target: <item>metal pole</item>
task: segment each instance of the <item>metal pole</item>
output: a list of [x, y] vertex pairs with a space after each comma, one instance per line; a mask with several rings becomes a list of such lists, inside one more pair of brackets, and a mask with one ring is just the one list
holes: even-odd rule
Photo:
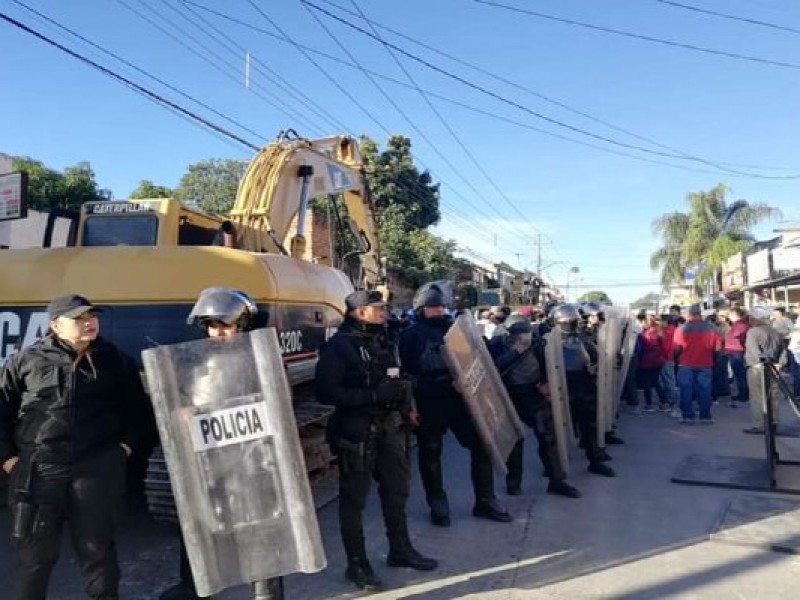
[[256, 582], [254, 582], [252, 587], [253, 593], [253, 600], [284, 600], [284, 592], [283, 579], [280, 577], [270, 579]]

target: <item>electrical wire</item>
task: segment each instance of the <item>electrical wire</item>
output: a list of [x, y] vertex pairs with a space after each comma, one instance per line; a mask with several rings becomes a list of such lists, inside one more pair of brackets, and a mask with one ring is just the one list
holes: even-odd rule
[[[473, 164], [510, 208], [521, 218], [524, 224], [527, 218], [503, 191], [482, 165], [430, 99], [422, 90], [415, 79], [382, 38], [374, 27], [370, 26], [390, 56], [419, 94], [433, 113]], [[366, 22], [366, 16], [355, 0], [349, 0]]]
[[[391, 131], [345, 87], [325, 69], [307, 52], [252, 0], [247, 0], [253, 9], [258, 13], [290, 43], [309, 61], [346, 97], [357, 107], [388, 136], [392, 135]], [[464, 196], [459, 196], [474, 209], [490, 220], [491, 217], [481, 211], [476, 205], [472, 203]], [[508, 231], [514, 235], [521, 235], [516, 232]], [[529, 244], [529, 239], [524, 241]]]
[[61, 30], [80, 40], [86, 44], [139, 73], [160, 84], [184, 98], [193, 102], [219, 117], [260, 139], [266, 140], [267, 136], [257, 132], [196, 98], [132, 63], [115, 53], [90, 40], [82, 35], [58, 22], [45, 14], [27, 5], [19, 0], [10, 0], [14, 3]]
[[800, 34], [800, 29], [795, 28], [750, 18], [737, 16], [726, 13], [715, 11], [694, 6], [688, 5], [670, 0], [655, 0], [656, 2], [677, 8], [726, 19], [786, 32], [796, 34]]
[[630, 38], [699, 52], [734, 59], [796, 70], [800, 69], [800, 64], [770, 59], [699, 46], [607, 27], [592, 24], [547, 14], [504, 4], [490, 0], [472, 0], [477, 3], [556, 22]]
[[[725, 172], [760, 179], [774, 179], [779, 180], [800, 179], [800, 174], [786, 175], [769, 175], [743, 172], [725, 167], [719, 164], [700, 157], [683, 155], [655, 150], [638, 145], [624, 142], [586, 130], [540, 113], [514, 100], [505, 97], [498, 93], [455, 74], [424, 59], [390, 42], [384, 42], [396, 51], [436, 72], [503, 103], [518, 109], [537, 118], [562, 128], [615, 145], [658, 156], [699, 162], [713, 167]], [[358, 32], [379, 42], [381, 41], [372, 33], [332, 13], [308, 0], [299, 0], [303, 3]]]
[[259, 150], [259, 146], [254, 144], [210, 121], [154, 92], [111, 70], [77, 52], [72, 50], [4, 13], [0, 12], [0, 18], [15, 27], [31, 35], [93, 68], [131, 89], [153, 102], [177, 113], [193, 122], [228, 138], [252, 150]]
[[[692, 172], [710, 173], [710, 172], [642, 157], [603, 146], [597, 145], [528, 125], [523, 125], [528, 129], [539, 132], [545, 135], [612, 154]], [[291, 43], [278, 35], [247, 22], [235, 18], [190, 0], [181, 0], [184, 4], [189, 4], [223, 19], [285, 43]], [[696, 158], [691, 155], [660, 153], [669, 158], [703, 161], [715, 168], [719, 165], [741, 166], [747, 168], [771, 170], [789, 170], [785, 167], [764, 167], [757, 165], [742, 165], [720, 161], [712, 161]], [[518, 124], [520, 123], [486, 110], [477, 108], [428, 90], [423, 90], [430, 96], [457, 105], [469, 110], [511, 123]], [[340, 58], [306, 45], [295, 43], [310, 53], [341, 65], [354, 69], [359, 69], [356, 65]], [[410, 84], [370, 69], [364, 68], [368, 73], [375, 77], [409, 89], [414, 89]], [[796, 175], [780, 177], [766, 176], [744, 172], [730, 172], [726, 169], [725, 174], [746, 178], [793, 179], [800, 177]], [[633, 149], [639, 148], [634, 145]]]
[[[425, 49], [493, 79], [567, 111], [639, 140], [647, 142], [655, 146], [669, 150], [685, 156], [690, 156], [686, 152], [615, 124], [551, 97], [518, 82], [506, 78], [457, 56], [442, 50], [385, 25], [373, 19], [367, 18], [330, 0], [318, 0], [348, 14], [360, 18], [373, 27], [390, 33]], [[722, 165], [743, 168], [763, 170], [794, 170], [790, 167], [782, 167], [737, 163], [725, 161], [715, 161]]]
[[[483, 199], [487, 206], [491, 204], [439, 148], [398, 103], [395, 99], [383, 89], [352, 53], [338, 39], [313, 11], [305, 7], [309, 13], [326, 33], [361, 71], [379, 92], [405, 120], [409, 125], [447, 166], [455, 173], [462, 182], [470, 188], [475, 195]], [[475, 210], [480, 212], [477, 206], [469, 201], [465, 202]], [[469, 150], [465, 151], [471, 156]]]
[[[282, 90], [300, 104], [306, 107], [335, 130], [341, 131], [345, 128], [344, 125], [318, 104], [314, 103], [312, 99], [252, 53], [249, 53], [254, 70], [266, 78], [276, 87]], [[165, 1], [161, 0], [180, 16], [190, 21], [196, 27], [206, 34], [209, 29], [213, 32], [212, 36], [223, 38], [227, 43], [226, 48], [236, 56], [249, 52], [246, 48], [234, 40], [226, 33], [217, 27], [202, 15], [181, 0], [176, 0], [185, 9], [186, 13], [180, 11]], [[196, 19], [202, 22], [201, 25], [191, 19]], [[316, 127], [320, 132], [323, 129]], [[222, 45], [223, 43], [217, 40]]]
[[[235, 83], [237, 87], [241, 86], [241, 80], [230, 72], [239, 70], [236, 65], [227, 60], [172, 20], [167, 16], [147, 4], [142, 0], [136, 0], [148, 10], [157, 16], [159, 20], [155, 20], [144, 14], [125, 0], [115, 0], [121, 5], [173, 41], [189, 51], [202, 61], [209, 65], [225, 77]], [[302, 121], [313, 131], [319, 128], [301, 115], [283, 107], [259, 91], [255, 85], [248, 91], [265, 103], [286, 116], [292, 120], [296, 119]], [[204, 51], [202, 53], [187, 43], [175, 32], [190, 40]], [[172, 31], [165, 27], [162, 22], [172, 27]]]

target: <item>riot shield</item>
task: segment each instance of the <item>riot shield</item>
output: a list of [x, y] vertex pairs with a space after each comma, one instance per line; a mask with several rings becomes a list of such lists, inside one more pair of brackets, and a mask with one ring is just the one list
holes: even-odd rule
[[325, 557], [291, 403], [291, 395], [274, 329], [269, 328], [225, 338], [213, 338], [147, 349], [142, 355], [181, 527], [198, 594], [206, 597], [234, 585], [263, 580], [294, 572], [315, 572], [325, 568]]
[[635, 350], [639, 329], [635, 320], [626, 316], [623, 320], [623, 329], [620, 344], [622, 358], [617, 385], [614, 398], [615, 407], [618, 407], [622, 394], [625, 383]]
[[565, 474], [569, 475], [569, 448], [575, 444], [575, 435], [572, 422], [569, 400], [568, 387], [564, 365], [561, 331], [557, 329], [545, 335], [545, 358], [555, 434], [559, 460]]
[[514, 446], [524, 435], [524, 427], [509, 396], [489, 353], [485, 342], [472, 316], [466, 312], [458, 317], [445, 336], [444, 356], [454, 380], [457, 384], [481, 439], [496, 469], [504, 475], [507, 471], [506, 462]]
[[615, 307], [608, 307], [605, 314], [605, 322], [599, 327], [598, 336], [597, 420], [598, 425], [597, 430], [598, 443], [601, 448], [605, 446], [605, 434], [612, 429], [617, 408], [617, 404], [624, 380], [620, 378], [620, 355], [623, 333], [623, 324], [622, 313]]

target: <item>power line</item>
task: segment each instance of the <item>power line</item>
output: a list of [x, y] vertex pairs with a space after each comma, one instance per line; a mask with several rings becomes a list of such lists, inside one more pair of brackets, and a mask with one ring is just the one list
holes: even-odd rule
[[235, 134], [182, 107], [177, 104], [84, 56], [74, 51], [5, 14], [0, 11], [0, 19], [52, 46], [135, 91], [151, 101], [178, 113], [184, 117], [234, 141], [252, 150], [258, 151], [260, 147], [247, 141]]
[[[157, 16], [158, 20], [154, 20], [124, 0], [117, 0], [118, 3], [173, 41], [189, 51], [202, 61], [209, 65], [238, 86], [242, 83], [239, 78], [230, 72], [237, 71], [238, 67], [220, 55], [207, 45], [161, 12], [145, 3], [144, 0], [137, 0], [144, 8]], [[283, 107], [279, 104], [258, 91], [258, 86], [254, 85], [249, 91], [263, 102], [292, 119], [304, 120], [311, 129], [318, 129], [314, 124], [298, 113], [292, 114], [292, 109]], [[175, 32], [190, 40], [204, 51], [202, 52], [188, 44]], [[171, 27], [172, 31], [165, 27], [162, 22]]]
[[[343, 124], [334, 117], [321, 106], [317, 104], [301, 90], [296, 87], [252, 53], [249, 53], [256, 72], [262, 75], [275, 86], [283, 90], [290, 96], [294, 96], [294, 99], [316, 114], [317, 116], [335, 129], [341, 130], [345, 128]], [[235, 41], [228, 35], [191, 7], [186, 5], [182, 0], [177, 0], [186, 11], [205, 25], [203, 27], [190, 19], [193, 25], [205, 33], [208, 31], [205, 27], [209, 28], [228, 42], [229, 46], [225, 46], [230, 52], [238, 57], [248, 52], [246, 48]], [[188, 16], [170, 5], [173, 11], [185, 18]], [[233, 51], [230, 46], [234, 47]], [[166, 0], [162, 0], [166, 4]], [[217, 40], [218, 43], [223, 44]]]
[[[590, 143], [525, 124], [519, 122], [486, 110], [477, 108], [423, 88], [424, 92], [430, 96], [462, 107], [468, 110], [482, 114], [538, 132], [542, 134], [572, 143], [589, 147], [605, 152], [638, 160], [689, 171], [705, 173], [710, 172], [638, 156], [621, 151]], [[787, 170], [783, 167], [763, 167], [755, 165], [739, 165], [717, 161], [712, 162], [686, 154], [655, 153], [668, 158], [703, 162], [712, 167], [734, 176], [747, 178], [792, 179], [800, 177], [796, 175], [788, 176], [769, 176], [725, 169], [717, 165], [744, 166], [750, 168], [754, 168], [774, 170]], [[285, 43], [290, 43], [285, 39], [272, 32], [202, 5], [191, 0], [180, 0], [185, 4], [189, 4], [223, 19]], [[359, 69], [359, 67], [345, 60], [309, 46], [295, 42], [295, 44], [310, 53], [341, 65], [354, 69]], [[375, 77], [409, 89], [415, 89], [410, 84], [367, 68], [360, 67]], [[638, 149], [638, 145], [631, 148]], [[361, 33], [367, 33], [360, 29]]]
[[[546, 102], [619, 132], [661, 148], [671, 150], [684, 156], [690, 156], [682, 150], [637, 133], [574, 107], [562, 101], [553, 98], [529, 87], [499, 75], [457, 56], [442, 50], [374, 20], [366, 17], [344, 7], [330, 0], [320, 0], [326, 4], [333, 6], [349, 15], [358, 17], [372, 26], [390, 33], [484, 75], [508, 85]], [[766, 170], [793, 170], [789, 167], [780, 167], [735, 163], [724, 161], [716, 161], [720, 164], [735, 167]]]
[[[436, 107], [430, 99], [422, 90], [414, 78], [381, 37], [377, 30], [370, 25], [371, 28], [395, 63], [399, 67], [406, 77], [412, 84], [434, 114], [441, 123], [474, 165], [491, 185], [500, 196], [524, 222], [528, 219], [502, 190], [462, 140], [453, 128]], [[365, 21], [369, 21], [355, 0], [350, 0], [353, 5]]]
[[[636, 150], [658, 156], [699, 162], [726, 172], [759, 179], [799, 179], [800, 175], [782, 176], [743, 172], [725, 167], [719, 164], [700, 157], [682, 155], [654, 150], [638, 145], [624, 142], [586, 130], [540, 113], [514, 100], [509, 99], [494, 91], [466, 79], [432, 63], [390, 42], [382, 42], [411, 59], [442, 75], [503, 103], [511, 106], [542, 120], [562, 128], [618, 146]], [[299, 0], [335, 20], [377, 41], [381, 42], [374, 34], [332, 13], [308, 0]]]
[[11, 1], [61, 30], [66, 32], [99, 51], [113, 58], [128, 67], [156, 82], [162, 85], [168, 89], [193, 102], [232, 124], [247, 132], [252, 134], [261, 139], [266, 139], [266, 136], [257, 132], [192, 96], [154, 75], [90, 40], [73, 30], [56, 21], [50, 17], [27, 5], [19, 0], [11, 0]]
[[[290, 43], [309, 61], [344, 95], [356, 106], [388, 136], [392, 135], [387, 127], [351, 93], [335, 78], [325, 69], [299, 44], [290, 36], [252, 0], [247, 0], [254, 10], [260, 14], [272, 27], [276, 29], [283, 38]], [[467, 200], [465, 196], [459, 196], [466, 202], [476, 211], [481, 212], [478, 207]], [[521, 235], [515, 232], [511, 232], [515, 235]], [[484, 213], [482, 213], [485, 217], [490, 218]]]
[[[361, 71], [379, 92], [393, 107], [428, 145], [434, 152], [459, 178], [465, 184], [479, 197], [489, 204], [489, 202], [452, 162], [414, 121], [408, 114], [380, 85], [347, 48], [330, 30], [310, 8], [304, 5], [308, 12], [326, 33], [339, 47]], [[480, 210], [465, 198], [464, 200], [475, 210]], [[467, 154], [474, 159], [468, 149], [464, 148]], [[463, 145], [460, 139], [456, 136], [457, 141]], [[414, 85], [413, 79], [408, 75]], [[435, 108], [433, 110], [438, 113]]]
[[587, 23], [512, 6], [489, 0], [472, 0], [477, 3], [556, 22], [640, 40], [729, 58], [796, 70], [800, 69], [800, 64], [780, 61], [699, 46], [622, 30]]
[[[184, 108], [116, 73], [53, 40], [22, 23], [0, 12], [0, 18], [20, 29], [30, 34], [116, 80], [132, 90], [158, 105], [175, 113], [195, 125], [209, 129], [216, 135], [225, 136], [252, 150], [258, 151], [259, 147], [246, 141]], [[39, 14], [40, 17], [65, 30], [70, 31], [43, 14]], [[102, 51], [103, 48], [87, 39], [75, 34], [88, 44]], [[406, 189], [410, 194], [415, 195], [414, 190]], [[138, 69], [134, 64], [125, 62], [130, 66]], [[464, 227], [456, 223], [456, 227]], [[419, 201], [422, 197], [416, 196]]]
[[800, 34], [800, 29], [790, 27], [773, 23], [750, 18], [737, 16], [726, 13], [711, 10], [684, 4], [670, 0], [655, 0], [656, 2], [682, 9], [730, 20], [747, 23], [749, 24], [782, 31], [795, 34]]

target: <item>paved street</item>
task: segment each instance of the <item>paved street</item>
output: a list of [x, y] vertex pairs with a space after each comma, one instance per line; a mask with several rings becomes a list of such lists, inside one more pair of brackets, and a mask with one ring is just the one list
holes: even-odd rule
[[[795, 597], [800, 562], [791, 554], [708, 540], [730, 500], [756, 495], [772, 498], [776, 496], [751, 492], [677, 485], [668, 480], [683, 456], [693, 452], [757, 457], [763, 450], [762, 438], [741, 434], [748, 410], [716, 407], [717, 424], [712, 427], [685, 427], [663, 414], [621, 417], [620, 432], [628, 444], [610, 448], [619, 477], [610, 479], [589, 475], [576, 452], [571, 480], [584, 492], [584, 498], [576, 500], [546, 495], [532, 439], [527, 447], [525, 495], [514, 498], [504, 498], [499, 480], [497, 490], [516, 518], [513, 524], [497, 524], [472, 518], [467, 454], [451, 441], [447, 449], [447, 486], [451, 496], [454, 522], [450, 529], [438, 529], [429, 524], [419, 481], [415, 480], [409, 510], [413, 540], [423, 552], [441, 559], [440, 569], [428, 574], [385, 566], [386, 548], [377, 500], [372, 498], [368, 509], [367, 536], [374, 567], [390, 589], [374, 598], [434, 599], [465, 598], [554, 598], [587, 599], [706, 598], [775, 599]], [[124, 573], [123, 598], [151, 600], [175, 575], [175, 536], [139, 512], [129, 518], [120, 545]], [[337, 534], [335, 502], [319, 512], [330, 565], [324, 573], [288, 577], [288, 597], [294, 600], [359, 597], [343, 578], [344, 560]], [[68, 548], [55, 573], [50, 596], [55, 600], [82, 599], [81, 582]], [[0, 551], [0, 581], [10, 581], [10, 552], [4, 535]], [[784, 456], [799, 455], [800, 439], [780, 439]], [[244, 588], [221, 594], [224, 599], [248, 598]], [[7, 512], [2, 509], [0, 527], [7, 531]]]

